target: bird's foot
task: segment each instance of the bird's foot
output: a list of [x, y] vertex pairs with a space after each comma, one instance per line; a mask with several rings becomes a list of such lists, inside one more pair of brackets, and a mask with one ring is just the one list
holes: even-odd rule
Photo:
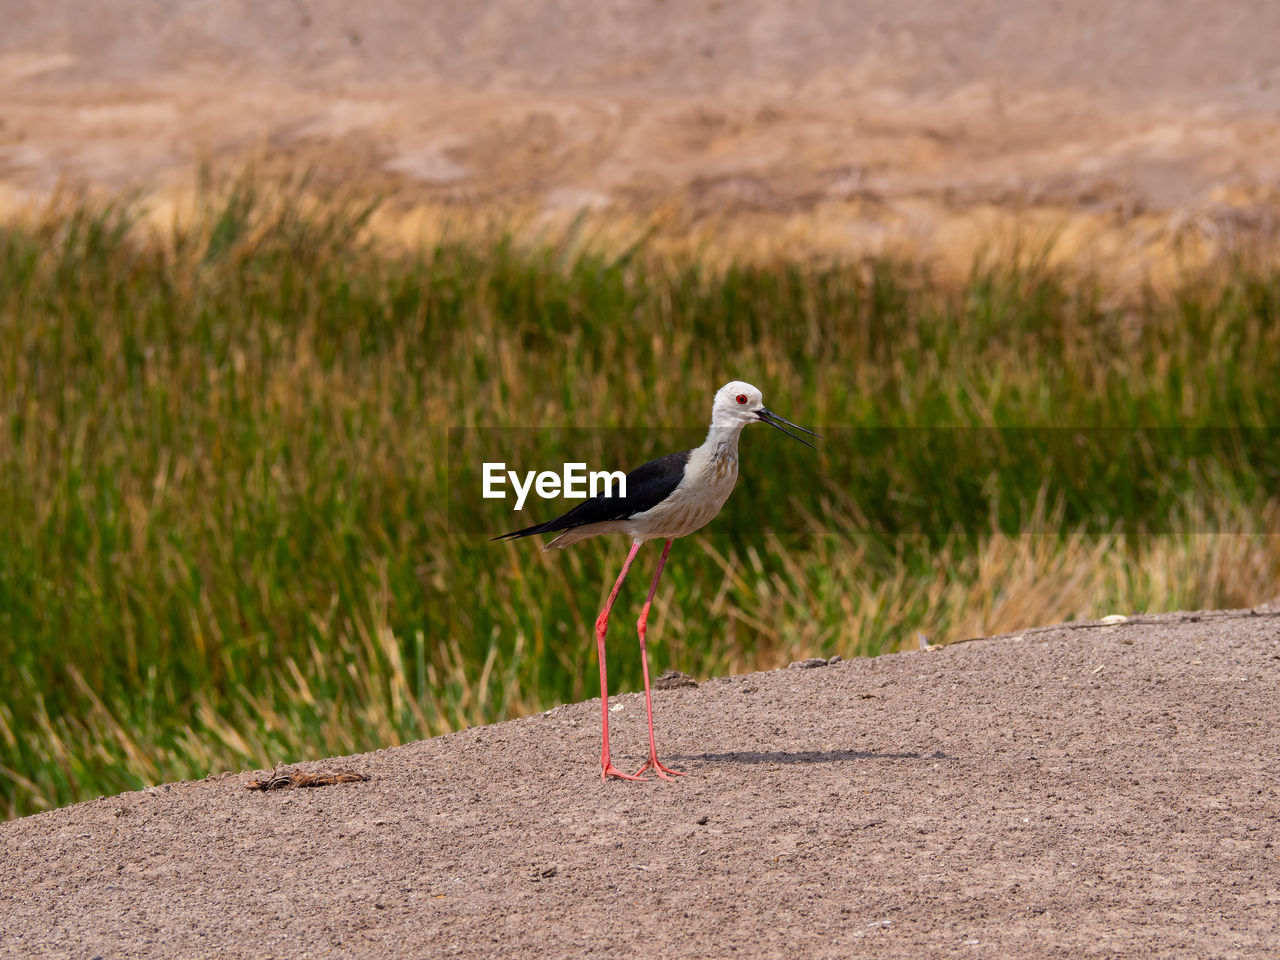
[[637, 778], [647, 770], [652, 769], [659, 778], [669, 781], [674, 781], [675, 777], [686, 775], [686, 772], [668, 768], [659, 762], [655, 753], [651, 753], [650, 757], [646, 762], [636, 773]]
[[635, 775], [629, 775], [617, 769], [609, 760], [605, 760], [602, 765], [602, 782], [607, 781], [610, 776], [626, 780], [643, 782], [647, 782], [647, 778], [638, 775], [643, 769]]

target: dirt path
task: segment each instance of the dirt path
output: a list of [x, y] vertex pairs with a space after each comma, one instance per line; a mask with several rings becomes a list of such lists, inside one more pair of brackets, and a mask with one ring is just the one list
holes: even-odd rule
[[[660, 747], [690, 775], [674, 784], [596, 781], [598, 700], [569, 705], [535, 717], [305, 768], [349, 768], [371, 776], [369, 782], [262, 793], [245, 790], [250, 774], [232, 774], [103, 799], [0, 825], [0, 957], [849, 957], [1274, 957], [1280, 954], [1280, 609], [1162, 616], [1118, 625], [1044, 629], [930, 651], [723, 679], [657, 693]], [[618, 698], [613, 720], [620, 752], [638, 766], [643, 740], [643, 699], [635, 693]]]

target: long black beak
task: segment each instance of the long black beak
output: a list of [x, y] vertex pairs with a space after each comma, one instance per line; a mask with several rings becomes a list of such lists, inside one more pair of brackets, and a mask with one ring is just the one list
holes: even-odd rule
[[789, 436], [810, 447], [816, 449], [815, 445], [786, 429], [786, 427], [791, 427], [817, 439], [823, 439], [820, 435], [784, 419], [765, 408], [763, 408], [757, 412], [758, 419], [773, 426]]

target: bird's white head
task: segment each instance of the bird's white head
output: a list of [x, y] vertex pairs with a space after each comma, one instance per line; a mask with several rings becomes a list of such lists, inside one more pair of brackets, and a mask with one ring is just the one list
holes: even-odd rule
[[811, 444], [787, 430], [783, 425], [789, 426], [813, 437], [819, 436], [778, 416], [764, 407], [761, 390], [750, 384], [742, 381], [731, 381], [717, 390], [712, 411], [712, 431], [719, 429], [740, 429], [748, 423], [766, 422], [803, 443]]
[[760, 420], [759, 413], [764, 407], [761, 390], [750, 384], [742, 381], [731, 381], [720, 388], [716, 393], [712, 413], [712, 423], [716, 426], [729, 426], [754, 422]]

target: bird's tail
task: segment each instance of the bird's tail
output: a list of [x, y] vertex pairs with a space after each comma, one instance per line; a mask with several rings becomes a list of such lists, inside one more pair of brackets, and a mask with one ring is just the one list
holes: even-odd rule
[[554, 520], [540, 523], [518, 530], [510, 532], [491, 538], [490, 542], [499, 541], [504, 541], [522, 538], [539, 534], [553, 529]]

